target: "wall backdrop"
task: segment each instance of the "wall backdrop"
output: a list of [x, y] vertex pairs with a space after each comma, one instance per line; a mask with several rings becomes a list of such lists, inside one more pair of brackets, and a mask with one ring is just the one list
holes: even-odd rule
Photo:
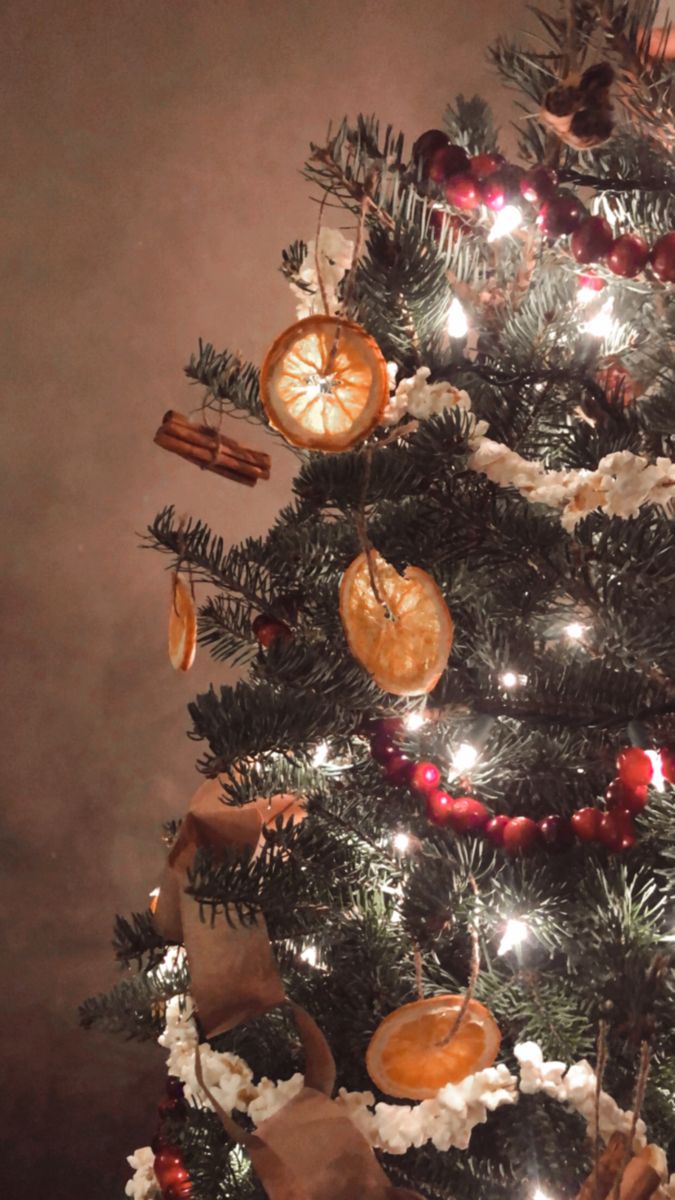
[[[139, 532], [165, 502], [206, 518], [230, 541], [263, 532], [288, 495], [293, 459], [273, 444], [273, 478], [252, 491], [201, 472], [152, 446], [152, 435], [165, 408], [195, 405], [181, 370], [199, 335], [258, 360], [271, 338], [294, 318], [293, 300], [277, 268], [281, 249], [296, 237], [312, 238], [317, 214], [299, 172], [309, 140], [323, 139], [329, 119], [371, 111], [414, 135], [439, 122], [446, 103], [459, 91], [493, 96], [504, 120], [508, 105], [485, 61], [484, 44], [521, 23], [520, 0], [341, 0], [5, 0], [0, 21], [2, 309], [2, 484], [5, 500], [2, 587], [4, 776], [2, 883], [0, 906], [11, 963], [2, 990], [3, 1195], [58, 1200], [112, 1200], [123, 1195], [127, 1153], [151, 1140], [164, 1073], [164, 1053], [77, 1029], [76, 1004], [117, 979], [109, 944], [114, 912], [143, 908], [161, 865], [160, 822], [181, 813], [197, 781], [185, 707], [192, 694], [225, 675], [204, 653], [188, 677], [173, 673], [164, 650], [169, 584], [160, 557], [137, 550]], [[265, 434], [247, 429], [253, 445], [265, 445]]]

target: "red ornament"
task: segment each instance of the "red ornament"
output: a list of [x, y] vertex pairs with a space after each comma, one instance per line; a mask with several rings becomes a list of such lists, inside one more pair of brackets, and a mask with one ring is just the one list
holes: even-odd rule
[[422, 761], [415, 764], [414, 765], [410, 774], [410, 784], [415, 791], [425, 794], [436, 789], [440, 781], [440, 771], [434, 762]]
[[489, 811], [483, 803], [472, 797], [465, 796], [452, 799], [449, 809], [448, 824], [457, 833], [477, 833], [485, 827], [490, 817]]
[[571, 824], [573, 832], [580, 841], [591, 842], [599, 839], [602, 814], [599, 809], [592, 807], [587, 807], [572, 813]]
[[374, 760], [384, 766], [395, 755], [400, 753], [397, 746], [387, 737], [379, 734], [370, 739], [370, 746], [371, 754]]
[[599, 840], [607, 848], [616, 853], [622, 852], [631, 848], [636, 843], [636, 834], [632, 814], [624, 810], [616, 810], [602, 814], [599, 831]]
[[414, 766], [413, 761], [403, 752], [398, 751], [390, 757], [384, 765], [384, 773], [385, 777], [389, 782], [400, 785], [408, 783]]
[[648, 797], [648, 790], [646, 785], [638, 785], [632, 788], [618, 778], [610, 783], [605, 794], [605, 800], [609, 810], [625, 810], [633, 813], [637, 813], [643, 810], [647, 803]]
[[185, 1167], [181, 1151], [176, 1147], [164, 1147], [155, 1156], [153, 1166], [154, 1172], [160, 1187], [163, 1191], [173, 1184], [188, 1180], [188, 1173]]
[[622, 235], [615, 239], [606, 256], [607, 265], [614, 274], [623, 277], [631, 278], [638, 274], [645, 266], [649, 258], [649, 249], [645, 240], [638, 235], [629, 233]]
[[484, 833], [491, 843], [496, 847], [503, 847], [504, 843], [504, 832], [507, 825], [509, 824], [510, 818], [504, 814], [493, 816], [485, 826]]
[[541, 204], [549, 200], [554, 196], [557, 185], [557, 174], [553, 169], [542, 166], [537, 166], [526, 172], [520, 182], [520, 192], [524, 199], [533, 204]]
[[569, 849], [573, 843], [574, 837], [571, 823], [567, 818], [557, 815], [550, 815], [540, 820], [538, 824], [542, 842], [547, 849], [554, 853], [559, 853]]
[[448, 179], [445, 185], [445, 192], [448, 202], [455, 207], [467, 210], [477, 207], [481, 199], [476, 179], [469, 174], [457, 174]]
[[658, 239], [653, 248], [650, 257], [651, 266], [654, 273], [661, 282], [668, 283], [675, 282], [675, 232], [670, 232]]
[[504, 838], [503, 842], [504, 848], [509, 854], [527, 854], [533, 851], [540, 838], [540, 833], [537, 823], [529, 817], [519, 816], [509, 820], [504, 830]]
[[620, 780], [629, 787], [633, 789], [640, 786], [649, 784], [653, 775], [653, 764], [643, 749], [636, 747], [629, 747], [622, 750], [617, 757], [617, 773]]
[[497, 171], [505, 161], [502, 155], [495, 153], [486, 153], [473, 156], [469, 161], [469, 168], [472, 174], [480, 181], [484, 180], [488, 176]]
[[675, 753], [666, 747], [661, 750], [661, 768], [664, 779], [671, 785], [675, 785]]
[[571, 252], [576, 261], [583, 264], [600, 261], [605, 257], [613, 243], [613, 233], [610, 225], [603, 217], [592, 216], [585, 219], [581, 224], [572, 234], [570, 240], [570, 246]]
[[467, 170], [469, 161], [468, 156], [462, 147], [448, 144], [443, 148], [438, 149], [430, 159], [428, 177], [433, 182], [440, 185], [445, 184], [451, 177]]
[[570, 234], [580, 225], [586, 215], [586, 211], [582, 203], [572, 193], [560, 192], [552, 198], [544, 203], [536, 220], [537, 225], [543, 234], [554, 239], [563, 235]]
[[405, 726], [403, 718], [399, 717], [382, 717], [372, 722], [369, 727], [372, 738], [387, 738], [394, 741], [404, 733]]
[[185, 1179], [172, 1181], [163, 1191], [163, 1200], [190, 1200], [192, 1193], [192, 1184], [188, 1175]]
[[447, 792], [442, 789], [436, 789], [428, 794], [426, 798], [426, 814], [429, 820], [436, 825], [443, 826], [447, 825], [450, 809], [453, 801], [451, 796]]
[[265, 614], [259, 614], [252, 623], [252, 630], [261, 647], [268, 648], [279, 640], [287, 642], [293, 639], [292, 631], [284, 622]]
[[412, 150], [412, 159], [415, 164], [422, 162], [423, 166], [428, 166], [431, 157], [439, 151], [447, 148], [449, 144], [448, 135], [443, 131], [436, 129], [430, 129], [421, 134], [414, 143]]
[[481, 198], [484, 204], [493, 211], [498, 212], [503, 208], [506, 202], [506, 183], [500, 172], [496, 172], [488, 176], [480, 182], [480, 192]]

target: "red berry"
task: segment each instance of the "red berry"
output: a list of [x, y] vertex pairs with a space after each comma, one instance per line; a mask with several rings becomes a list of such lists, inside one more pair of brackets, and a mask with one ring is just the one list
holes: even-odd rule
[[490, 816], [488, 809], [478, 800], [472, 797], [459, 797], [452, 800], [449, 809], [448, 823], [453, 830], [458, 833], [478, 832], [486, 826]]
[[284, 622], [265, 614], [261, 614], [252, 622], [252, 630], [260, 645], [265, 648], [269, 648], [278, 640], [285, 642], [291, 641], [293, 636], [290, 629]]
[[371, 754], [374, 760], [384, 766], [394, 755], [401, 753], [397, 746], [385, 736], [378, 735], [371, 739], [370, 744]]
[[571, 825], [574, 833], [579, 840], [586, 842], [591, 842], [599, 839], [601, 818], [602, 814], [599, 809], [592, 807], [586, 807], [573, 813], [571, 820]]
[[468, 169], [468, 156], [462, 147], [452, 145], [437, 150], [430, 159], [428, 173], [428, 177], [432, 182], [443, 185], [452, 177]]
[[605, 286], [605, 281], [592, 270], [588, 270], [579, 274], [577, 278], [579, 287], [584, 287], [596, 292], [600, 292]]
[[607, 266], [618, 276], [631, 278], [638, 274], [644, 267], [649, 259], [649, 249], [645, 240], [638, 235], [629, 233], [620, 236], [614, 240], [606, 257]]
[[572, 193], [560, 192], [552, 198], [544, 203], [536, 220], [536, 224], [545, 235], [554, 239], [563, 235], [570, 234], [580, 225], [586, 214], [584, 206]]
[[542, 166], [537, 166], [526, 172], [520, 182], [520, 192], [524, 199], [533, 204], [541, 204], [554, 196], [557, 185], [557, 174], [553, 169]]
[[433, 762], [425, 761], [415, 763], [410, 774], [410, 782], [411, 786], [414, 790], [423, 794], [432, 791], [437, 787], [440, 780], [440, 772], [437, 766]]
[[451, 796], [447, 792], [442, 789], [436, 789], [428, 794], [426, 798], [426, 815], [431, 822], [437, 825], [444, 826], [448, 824], [449, 813], [453, 801]]
[[488, 176], [497, 171], [505, 161], [502, 155], [495, 153], [486, 153], [473, 156], [469, 161], [469, 168], [472, 174], [479, 180], [483, 180]]
[[395, 741], [403, 735], [405, 728], [403, 718], [399, 717], [384, 717], [373, 721], [370, 725], [370, 730], [371, 738], [386, 739], [391, 741]]
[[510, 818], [503, 814], [492, 817], [485, 826], [484, 832], [486, 836], [493, 845], [497, 847], [502, 847], [504, 843], [504, 832], [507, 825], [509, 824]]
[[558, 815], [550, 815], [540, 820], [538, 824], [542, 842], [550, 852], [559, 853], [569, 849], [573, 843], [574, 837], [570, 821], [565, 817]]
[[625, 810], [633, 813], [637, 813], [643, 810], [647, 803], [648, 793], [646, 785], [638, 785], [632, 788], [620, 779], [615, 779], [609, 785], [605, 794], [605, 800], [609, 810]]
[[624, 810], [616, 810], [602, 814], [599, 831], [599, 840], [607, 848], [614, 852], [621, 852], [631, 848], [635, 844], [636, 836], [632, 814]]
[[155, 1175], [162, 1191], [175, 1184], [186, 1181], [189, 1177], [183, 1161], [182, 1154], [174, 1148], [166, 1148], [159, 1151], [154, 1160], [153, 1167]]
[[617, 757], [617, 773], [620, 780], [630, 788], [635, 788], [641, 785], [648, 785], [653, 775], [653, 766], [650, 759], [643, 749], [636, 747], [629, 747], [621, 750]]
[[650, 257], [651, 266], [654, 273], [661, 282], [668, 283], [675, 282], [675, 232], [670, 232], [658, 239], [653, 248]]
[[510, 819], [504, 830], [504, 849], [511, 854], [528, 854], [534, 849], [540, 838], [540, 833], [537, 823], [529, 817], [520, 816]]
[[384, 775], [389, 782], [400, 785], [408, 783], [414, 764], [408, 755], [398, 751], [390, 757], [384, 765]]
[[160, 1118], [163, 1118], [171, 1115], [175, 1113], [179, 1106], [179, 1100], [172, 1097], [166, 1097], [159, 1102], [158, 1107], [158, 1111]]
[[417, 138], [412, 149], [412, 159], [415, 164], [422, 163], [423, 173], [428, 173], [428, 166], [432, 156], [449, 146], [449, 139], [446, 133], [437, 129], [431, 129], [426, 131]]
[[672, 785], [675, 785], [675, 753], [666, 747], [661, 750], [661, 769], [665, 780]]
[[587, 263], [600, 261], [605, 257], [613, 243], [613, 233], [610, 225], [604, 218], [597, 216], [592, 216], [585, 219], [582, 223], [572, 234], [570, 240], [570, 247], [573, 257], [580, 263]]
[[506, 187], [505, 180], [499, 172], [496, 172], [483, 179], [480, 184], [480, 193], [482, 201], [487, 207], [496, 212], [501, 210], [504, 206], [506, 202]]
[[184, 1086], [179, 1077], [170, 1074], [167, 1079], [166, 1088], [166, 1093], [169, 1098], [176, 1100], [182, 1099], [184, 1094]]
[[480, 195], [477, 182], [470, 174], [456, 174], [447, 180], [445, 187], [445, 192], [448, 202], [455, 207], [468, 210], [477, 207], [480, 202]]
[[170, 1183], [163, 1191], [163, 1200], [190, 1200], [192, 1193], [192, 1186], [190, 1178], [186, 1177], [185, 1179], [177, 1180]]

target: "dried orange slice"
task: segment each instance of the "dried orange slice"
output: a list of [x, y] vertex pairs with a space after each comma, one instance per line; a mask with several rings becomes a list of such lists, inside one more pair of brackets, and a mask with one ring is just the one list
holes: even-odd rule
[[476, 1000], [470, 1000], [461, 1024], [452, 1037], [443, 1044], [454, 1028], [464, 997], [460, 995], [440, 995], [404, 1005], [387, 1016], [377, 1028], [367, 1049], [366, 1062], [369, 1075], [378, 1088], [390, 1096], [409, 1099], [430, 1099], [446, 1084], [459, 1082], [471, 1074], [491, 1066], [497, 1058], [501, 1040], [500, 1031], [490, 1012]]
[[176, 670], [187, 671], [192, 665], [195, 657], [197, 626], [195, 606], [190, 588], [176, 575], [173, 580], [172, 597], [169, 619], [169, 634], [168, 641], [170, 662]]
[[409, 566], [402, 576], [373, 549], [369, 555], [379, 598], [374, 591], [366, 553], [359, 555], [344, 572], [340, 588], [340, 615], [351, 652], [368, 671], [383, 690], [398, 695], [412, 695], [431, 691], [445, 667], [452, 646], [454, 625], [441, 591], [432, 577], [420, 568]]
[[280, 334], [267, 353], [262, 366], [260, 384], [262, 401], [270, 424], [292, 444], [304, 448], [329, 452], [345, 451], [364, 439], [378, 423], [388, 399], [388, 379], [385, 360], [376, 342], [358, 324], [332, 316], [317, 315], [304, 318]]

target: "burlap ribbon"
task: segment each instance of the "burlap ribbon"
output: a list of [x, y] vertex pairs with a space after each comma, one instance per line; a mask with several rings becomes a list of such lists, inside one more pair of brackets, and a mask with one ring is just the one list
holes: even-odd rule
[[198, 848], [208, 848], [217, 855], [227, 850], [260, 852], [262, 827], [282, 815], [284, 821], [303, 819], [303, 803], [294, 795], [279, 795], [237, 807], [224, 803], [222, 785], [215, 779], [204, 783], [194, 795], [168, 859], [161, 881], [155, 916], [156, 927], [167, 941], [181, 943], [185, 946], [191, 977], [191, 992], [206, 1036], [212, 1037], [227, 1031], [283, 1002], [285, 994], [272, 951], [264, 919], [260, 913], [253, 921], [241, 921], [232, 908], [211, 921], [208, 911], [202, 914], [194, 898], [185, 894], [188, 868], [192, 865]]
[[246, 1133], [217, 1102], [204, 1083], [198, 1047], [196, 1055], [196, 1075], [201, 1088], [212, 1104], [229, 1136], [245, 1147], [270, 1200], [422, 1200], [418, 1193], [392, 1186], [369, 1144], [353, 1123], [344, 1107], [331, 1098], [335, 1080], [335, 1064], [325, 1036], [307, 1012], [295, 1004], [291, 1004], [302, 1042], [305, 1059], [304, 1087], [279, 1111], [260, 1124], [255, 1133]]

